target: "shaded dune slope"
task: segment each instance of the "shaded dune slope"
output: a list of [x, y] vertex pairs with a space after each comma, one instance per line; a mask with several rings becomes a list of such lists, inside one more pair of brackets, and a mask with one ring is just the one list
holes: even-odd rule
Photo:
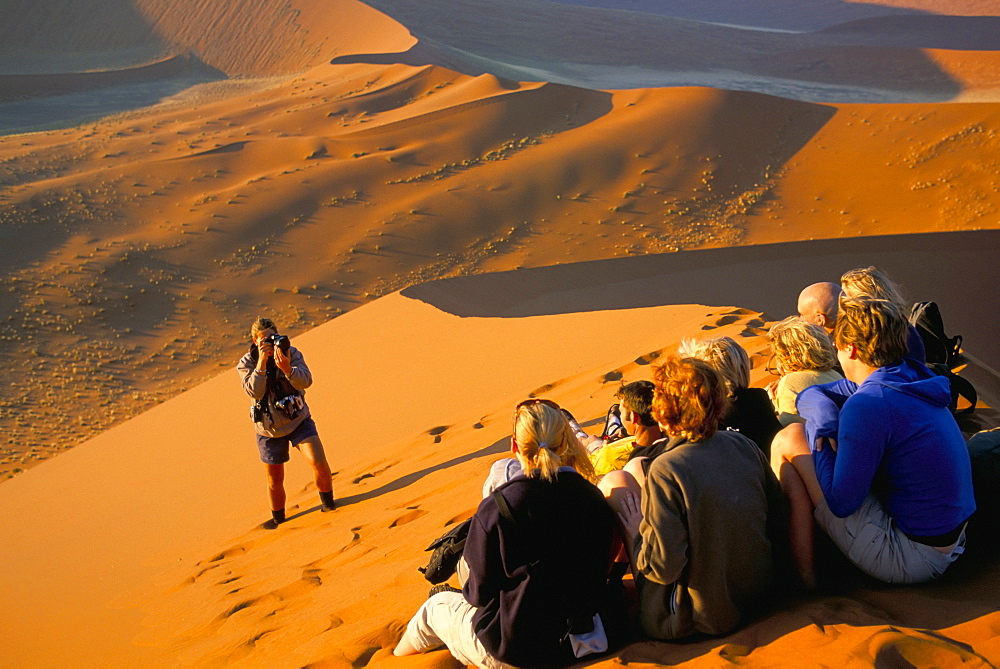
[[190, 55], [176, 55], [162, 60], [128, 69], [110, 70], [101, 70], [89, 72], [46, 74], [0, 74], [0, 102], [15, 99], [45, 96], [98, 89], [106, 87], [148, 82], [154, 80], [198, 73], [207, 79], [218, 78], [222, 75], [216, 70], [205, 65]]
[[[715, 79], [727, 86], [773, 93], [769, 80], [801, 83], [804, 88], [785, 87], [786, 94], [804, 99], [834, 101], [949, 100], [965, 90], [996, 89], [999, 82], [995, 73], [944, 71], [923, 52], [927, 49], [995, 51], [1000, 47], [1000, 16], [942, 16], [925, 13], [895, 13], [858, 19], [806, 33], [764, 31], [654, 13], [517, 0], [499, 6], [486, 0], [410, 3], [393, 0], [372, 0], [370, 4], [398, 20], [417, 37], [421, 46], [400, 57], [406, 62], [438, 64], [471, 74], [487, 72], [514, 79], [546, 78], [597, 88], [619, 88], [665, 85], [714, 85]], [[351, 56], [333, 62], [357, 62], [362, 56]], [[836, 63], [836, 67], [816, 67], [827, 60]]]

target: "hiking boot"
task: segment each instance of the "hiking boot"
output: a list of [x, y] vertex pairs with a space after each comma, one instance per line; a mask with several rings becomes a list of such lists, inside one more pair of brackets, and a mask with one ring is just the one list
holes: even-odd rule
[[459, 593], [463, 592], [459, 589], [454, 587], [447, 583], [442, 583], [432, 587], [429, 592], [428, 597], [431, 597], [442, 592], [451, 592]]

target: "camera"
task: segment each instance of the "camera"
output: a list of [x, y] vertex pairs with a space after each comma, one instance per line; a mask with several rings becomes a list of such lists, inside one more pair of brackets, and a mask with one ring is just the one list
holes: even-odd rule
[[271, 343], [273, 347], [281, 349], [283, 353], [287, 354], [290, 347], [290, 341], [288, 336], [279, 334], [271, 334], [263, 340]]
[[305, 405], [300, 395], [290, 395], [275, 401], [275, 406], [285, 414], [290, 419], [296, 418]]

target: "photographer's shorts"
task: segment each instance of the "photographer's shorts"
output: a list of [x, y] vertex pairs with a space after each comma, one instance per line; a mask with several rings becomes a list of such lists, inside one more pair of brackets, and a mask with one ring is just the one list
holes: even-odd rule
[[875, 497], [869, 494], [856, 512], [844, 518], [839, 518], [832, 513], [823, 499], [813, 512], [817, 523], [828, 535], [849, 560], [862, 571], [875, 578], [887, 583], [918, 583], [928, 581], [939, 576], [964, 552], [965, 536], [964, 530], [951, 553], [944, 553], [932, 547], [913, 541], [900, 530], [893, 519]]
[[290, 446], [297, 446], [302, 442], [312, 437], [318, 436], [317, 428], [311, 416], [307, 416], [291, 433], [282, 437], [268, 437], [257, 434], [256, 439], [261, 461], [267, 464], [283, 464], [289, 460], [289, 452]]

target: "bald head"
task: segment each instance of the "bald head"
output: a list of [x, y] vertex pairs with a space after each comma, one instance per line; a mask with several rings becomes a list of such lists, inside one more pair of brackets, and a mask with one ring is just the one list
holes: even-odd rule
[[841, 289], [838, 284], [827, 282], [820, 282], [811, 285], [802, 290], [799, 296], [797, 305], [799, 316], [804, 320], [818, 325], [825, 328], [828, 332], [832, 332], [837, 318], [838, 306]]

